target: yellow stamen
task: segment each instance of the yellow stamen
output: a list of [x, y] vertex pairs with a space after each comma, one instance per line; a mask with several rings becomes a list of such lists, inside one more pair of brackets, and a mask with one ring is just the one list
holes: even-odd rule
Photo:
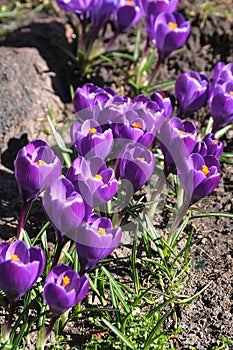
[[173, 22], [169, 22], [168, 24], [171, 29], [173, 30], [177, 28], [179, 26], [177, 24]]
[[126, 5], [130, 6], [134, 6], [134, 2], [132, 1], [128, 1], [127, 0]]
[[35, 165], [39, 165], [46, 164], [46, 162], [42, 160], [39, 160], [34, 163]]
[[233, 91], [230, 91], [230, 94], [233, 95]]
[[106, 234], [106, 230], [105, 229], [100, 227], [98, 230], [98, 233], [102, 235], [105, 235]]
[[89, 131], [89, 133], [96, 133], [97, 132], [96, 128], [90, 128]]
[[178, 130], [179, 133], [183, 135], [184, 134], [186, 133], [182, 130]]
[[70, 278], [69, 277], [65, 275], [62, 279], [62, 287], [65, 288], [70, 282]]
[[209, 174], [210, 171], [209, 168], [205, 165], [202, 166], [202, 171], [205, 176]]
[[142, 127], [142, 123], [140, 122], [133, 122], [132, 125], [133, 128], [136, 128], [141, 129]]
[[14, 253], [11, 257], [12, 260], [15, 261], [19, 261], [20, 260], [18, 256], [15, 254]]
[[100, 180], [103, 180], [103, 178], [100, 174], [96, 174], [94, 177]]
[[218, 144], [218, 140], [216, 138], [215, 140], [214, 138], [213, 143]]
[[146, 159], [143, 157], [140, 157], [136, 158], [137, 160], [144, 161]]

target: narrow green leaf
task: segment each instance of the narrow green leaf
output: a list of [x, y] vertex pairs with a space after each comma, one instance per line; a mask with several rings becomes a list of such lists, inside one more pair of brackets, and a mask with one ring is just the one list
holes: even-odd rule
[[103, 321], [103, 322], [120, 340], [131, 349], [134, 349], [134, 347], [125, 335], [118, 329], [112, 324], [110, 322], [103, 318], [100, 319]]

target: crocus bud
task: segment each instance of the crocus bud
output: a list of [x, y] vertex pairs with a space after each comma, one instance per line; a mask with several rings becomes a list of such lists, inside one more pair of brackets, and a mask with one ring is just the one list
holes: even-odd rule
[[204, 74], [199, 74], [196, 72], [193, 71], [181, 74], [176, 81], [175, 86], [175, 94], [178, 101], [178, 116], [182, 118], [191, 114], [199, 109], [206, 104], [208, 99], [209, 87], [209, 81], [208, 77]]
[[44, 298], [46, 302], [49, 306], [52, 311], [54, 316], [56, 317], [62, 314], [69, 309], [73, 307], [85, 298], [89, 289], [90, 283], [88, 277], [84, 275], [80, 277], [78, 273], [73, 270], [67, 265], [63, 264], [59, 264], [52, 269], [49, 273], [46, 279], [44, 288], [43, 293]]
[[43, 251], [39, 248], [32, 247], [28, 248], [24, 242], [20, 241], [15, 241], [14, 243], [10, 244], [6, 242], [0, 244], [0, 287], [6, 294], [8, 298], [11, 302], [18, 300], [22, 296], [29, 290], [30, 290], [37, 280], [41, 275], [44, 270], [45, 266], [45, 256]]
[[120, 177], [124, 180], [128, 180], [133, 188], [134, 192], [140, 189], [146, 182], [149, 178], [153, 172], [155, 164], [155, 159], [153, 153], [145, 148], [139, 144], [135, 145], [136, 144], [130, 144], [125, 147], [124, 151], [121, 156], [119, 164]]
[[187, 171], [182, 172], [178, 173], [181, 184], [184, 188], [189, 201], [189, 205], [194, 204], [202, 198], [207, 196], [215, 190], [220, 181], [220, 166], [219, 162], [217, 158], [213, 156], [207, 156], [203, 157], [199, 154], [194, 153], [190, 155], [188, 160], [191, 161], [191, 165]]
[[59, 178], [48, 188], [44, 195], [43, 200], [43, 207], [47, 216], [56, 229], [62, 233], [70, 238], [73, 238], [85, 215], [85, 207], [84, 202], [80, 194], [76, 192], [73, 184], [68, 179], [64, 178]]
[[159, 55], [159, 62], [162, 62], [167, 57], [174, 51], [181, 47], [185, 42], [190, 32], [190, 23], [184, 19], [183, 15], [179, 13], [162, 12], [158, 16], [155, 21], [153, 37], [153, 42], [157, 48]]
[[95, 213], [93, 218], [93, 216], [90, 217], [89, 221], [78, 230], [75, 239], [76, 249], [78, 253], [78, 257], [81, 267], [81, 271], [85, 271], [93, 267], [101, 260], [105, 258], [109, 255], [116, 249], [120, 242], [122, 236], [122, 232], [121, 228], [113, 228], [112, 224], [110, 219], [103, 217], [98, 217]]
[[40, 193], [46, 189], [53, 182], [60, 176], [61, 172], [61, 163], [59, 159], [47, 144], [47, 143], [43, 141], [38, 139], [31, 142], [21, 149], [18, 153], [16, 157], [15, 164], [15, 176], [18, 184], [18, 188], [21, 195], [24, 203], [26, 203], [34, 200], [38, 197]]

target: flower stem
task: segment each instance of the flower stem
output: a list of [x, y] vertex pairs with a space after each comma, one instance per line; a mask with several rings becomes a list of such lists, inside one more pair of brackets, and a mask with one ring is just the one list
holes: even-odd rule
[[9, 311], [7, 322], [7, 333], [10, 334], [12, 324], [13, 316], [15, 308], [15, 302], [14, 300], [10, 302], [10, 306]]
[[25, 203], [23, 202], [21, 207], [19, 223], [17, 229], [17, 239], [20, 239], [22, 229], [23, 229], [25, 222], [26, 215], [29, 208], [31, 204], [31, 202], [27, 202]]
[[152, 220], [154, 216], [154, 214], [158, 204], [158, 200], [161, 194], [163, 189], [166, 182], [166, 176], [165, 178], [164, 174], [160, 180], [159, 185], [157, 191], [156, 191], [151, 199], [152, 200], [154, 201], [150, 207], [149, 209], [148, 216], [150, 220]]
[[58, 242], [56, 251], [54, 257], [53, 262], [51, 268], [51, 269], [55, 267], [56, 266], [58, 262], [63, 248], [67, 242], [69, 240], [65, 237], [60, 235], [58, 235]]

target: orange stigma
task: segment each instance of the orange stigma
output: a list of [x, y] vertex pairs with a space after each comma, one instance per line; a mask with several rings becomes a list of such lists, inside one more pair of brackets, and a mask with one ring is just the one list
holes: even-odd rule
[[19, 261], [20, 260], [18, 256], [19, 255], [13, 254], [11, 257], [12, 260], [15, 261]]
[[210, 171], [209, 168], [205, 165], [202, 166], [202, 171], [205, 176], [209, 174]]
[[177, 28], [178, 26], [176, 23], [172, 22], [168, 22], [168, 26], [173, 30]]
[[92, 134], [92, 133], [96, 133], [97, 132], [96, 128], [90, 128], [88, 132]]
[[96, 174], [94, 177], [102, 181], [103, 179], [103, 178], [100, 174]]
[[126, 5], [130, 6], [134, 6], [134, 2], [132, 1], [128, 1], [127, 0]]
[[140, 122], [133, 122], [132, 125], [133, 129], [134, 128], [142, 129], [142, 123]]
[[62, 287], [65, 288], [70, 282], [70, 278], [69, 277], [65, 275], [65, 276], [62, 277]]
[[46, 162], [42, 160], [39, 160], [34, 163], [34, 164], [40, 166], [38, 165], [46, 164]]
[[102, 235], [105, 235], [106, 234], [106, 230], [105, 229], [100, 227], [98, 230], [98, 233]]

